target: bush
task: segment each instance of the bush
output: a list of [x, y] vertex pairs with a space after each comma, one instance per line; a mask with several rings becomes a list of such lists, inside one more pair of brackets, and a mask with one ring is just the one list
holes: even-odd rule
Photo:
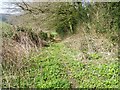
[[85, 12], [89, 10], [82, 8], [82, 4], [80, 4], [82, 3], [78, 4], [78, 8], [76, 8], [74, 4], [66, 3], [61, 3], [56, 9], [55, 16], [56, 18], [54, 23], [56, 23], [56, 32], [58, 32], [61, 36], [62, 37], [68, 34], [71, 34], [72, 32], [72, 34], [76, 32], [76, 26], [79, 22], [80, 20], [82, 22], [87, 20], [88, 18], [87, 13], [89, 12]]
[[10, 38], [12, 37], [14, 33], [12, 29], [13, 29], [11, 25], [4, 22], [0, 22], [0, 24], [2, 27], [2, 37], [5, 38], [3, 37]]

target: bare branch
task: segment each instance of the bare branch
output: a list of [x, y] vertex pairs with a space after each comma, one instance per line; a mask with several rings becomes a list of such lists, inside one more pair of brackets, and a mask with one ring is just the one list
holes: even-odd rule
[[[22, 9], [22, 10], [26, 12], [26, 11], [33, 14], [37, 14], [36, 15], [40, 13], [54, 13], [52, 12], [51, 12], [49, 7], [47, 7], [51, 4], [47, 4], [45, 7], [42, 3], [40, 6], [40, 3], [30, 3], [22, 1], [23, 2], [16, 3], [16, 5]], [[43, 9], [43, 7], [44, 7], [44, 8]]]

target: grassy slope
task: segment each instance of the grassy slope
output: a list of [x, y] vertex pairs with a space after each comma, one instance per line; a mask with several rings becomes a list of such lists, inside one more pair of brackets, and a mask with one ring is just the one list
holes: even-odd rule
[[12, 36], [13, 32], [12, 31], [12, 26], [11, 25], [4, 22], [0, 22], [0, 24], [2, 32], [2, 36], [4, 36], [8, 37], [8, 38]]

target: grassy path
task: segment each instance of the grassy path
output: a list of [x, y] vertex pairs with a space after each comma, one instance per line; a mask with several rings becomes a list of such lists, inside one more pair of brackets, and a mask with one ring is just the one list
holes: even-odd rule
[[[49, 47], [45, 48], [43, 48], [41, 52], [36, 55], [29, 57], [30, 58], [26, 60], [29, 60], [28, 67], [26, 66], [25, 70], [21, 69], [24, 71], [24, 75], [21, 74], [23, 74], [21, 71], [20, 84], [21, 88], [23, 87], [27, 87], [31, 88], [35, 87], [40, 88], [92, 88], [96, 87], [103, 88], [117, 88], [118, 86], [118, 66], [117, 62], [113, 62], [106, 64], [107, 63], [103, 64], [95, 65], [93, 63], [85, 64], [75, 59], [75, 55], [78, 53], [68, 48], [66, 48], [64, 44], [59, 43], [55, 44], [54, 44]], [[18, 84], [18, 78], [10, 78], [11, 82], [10, 83], [11, 87], [19, 87]], [[7, 84], [6, 82], [6, 86], [8, 86]]]

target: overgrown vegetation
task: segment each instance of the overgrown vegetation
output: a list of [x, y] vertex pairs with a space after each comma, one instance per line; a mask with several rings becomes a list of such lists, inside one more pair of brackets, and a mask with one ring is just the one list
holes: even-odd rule
[[89, 21], [91, 17], [88, 16], [89, 11], [87, 7], [85, 10], [84, 6], [83, 8], [81, 3], [75, 3], [77, 4], [73, 3], [59, 3], [56, 9], [54, 17], [55, 17], [55, 21], [53, 22], [56, 27], [56, 32], [57, 32], [62, 36], [60, 37], [65, 37], [67, 35], [74, 34], [76, 32], [76, 28], [79, 22], [80, 23], [81, 23]]
[[[31, 27], [29, 26], [31, 22], [26, 24], [22, 26], [18, 26], [10, 25], [2, 22], [2, 30], [3, 28], [2, 37], [3, 35], [2, 55], [3, 59], [2, 64], [3, 69], [2, 72], [3, 75], [2, 80], [2, 87], [5, 88], [64, 88], [118, 88], [118, 67], [119, 69], [118, 60], [118, 42], [119, 38], [118, 34], [119, 30], [119, 13], [120, 15], [119, 3], [86, 3], [84, 7], [81, 3], [74, 2], [76, 3], [49, 3], [41, 4], [41, 2], [38, 6], [33, 4], [30, 8], [24, 10], [31, 11], [29, 15], [35, 19], [35, 23], [32, 19], [32, 23], [39, 25], [43, 24], [42, 22], [46, 23], [44, 28], [39, 29], [41, 26], [37, 28]], [[43, 19], [45, 20], [40, 19], [42, 15], [47, 18]]]
[[[26, 65], [20, 66], [17, 69], [16, 67], [12, 66], [14, 71], [16, 71], [16, 73], [11, 73], [13, 72], [6, 73], [8, 69], [4, 70], [3, 74], [7, 74], [5, 75], [7, 76], [3, 77], [3, 87], [9, 87], [9, 83], [11, 87], [25, 87], [29, 88], [33, 87], [42, 88], [70, 88], [73, 86], [73, 79], [77, 84], [74, 83], [75, 89], [75, 87], [84, 88], [90, 88], [94, 87], [105, 88], [117, 88], [118, 82], [118, 64], [115, 60], [115, 62], [108, 62], [103, 64], [93, 65], [92, 63], [88, 63], [87, 65], [76, 60], [75, 59], [74, 57], [76, 53], [75, 51], [71, 51], [70, 48], [66, 48], [63, 44], [53, 44], [48, 48], [43, 48], [39, 54], [38, 55], [34, 54], [32, 54], [29, 58], [25, 59], [24, 60]], [[8, 79], [8, 83], [7, 81]]]

